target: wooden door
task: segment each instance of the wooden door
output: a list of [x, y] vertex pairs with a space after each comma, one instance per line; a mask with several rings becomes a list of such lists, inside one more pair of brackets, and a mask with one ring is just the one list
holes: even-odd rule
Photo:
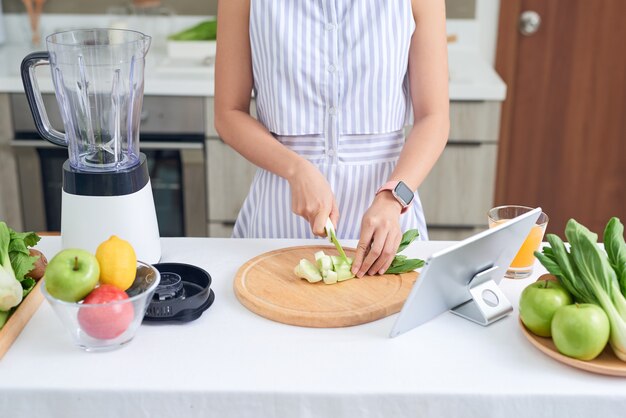
[[[548, 231], [562, 235], [568, 218], [574, 218], [600, 234], [610, 216], [617, 216], [626, 224], [626, 0], [503, 0], [501, 4], [500, 23], [496, 68], [508, 86], [507, 99], [503, 107], [495, 199], [497, 204], [522, 204], [530, 206], [541, 206], [550, 218]], [[525, 11], [536, 11], [542, 22], [535, 34], [523, 36], [519, 29], [520, 14]]]

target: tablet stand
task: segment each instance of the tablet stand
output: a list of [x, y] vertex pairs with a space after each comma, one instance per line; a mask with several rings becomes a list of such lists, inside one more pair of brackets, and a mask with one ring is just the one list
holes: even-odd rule
[[492, 266], [474, 275], [467, 285], [468, 300], [452, 309], [451, 312], [481, 325], [486, 326], [504, 317], [513, 311], [512, 306], [492, 277], [493, 273], [497, 271], [498, 266]]

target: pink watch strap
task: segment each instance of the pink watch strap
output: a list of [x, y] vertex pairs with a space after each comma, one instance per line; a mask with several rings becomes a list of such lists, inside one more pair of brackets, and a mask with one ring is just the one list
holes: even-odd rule
[[[389, 181], [383, 185], [377, 190], [376, 195], [383, 191], [384, 191], [388, 190], [393, 192], [393, 191], [398, 184], [400, 182], [396, 181]], [[402, 206], [401, 213], [402, 214], [404, 214], [409, 208], [410, 204], [406, 206]], [[403, 203], [398, 200], [398, 202], [402, 204]], [[394, 197], [395, 199], [395, 194]]]

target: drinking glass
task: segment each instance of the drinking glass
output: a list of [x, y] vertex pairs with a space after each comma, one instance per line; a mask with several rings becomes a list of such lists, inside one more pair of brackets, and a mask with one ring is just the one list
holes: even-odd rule
[[[542, 212], [507, 270], [505, 277], [515, 279], [520, 279], [529, 277], [532, 273], [535, 259], [534, 251], [538, 250], [543, 238], [549, 218], [544, 212]], [[532, 210], [534, 208], [515, 205], [498, 206], [488, 211], [489, 228], [493, 227], [505, 222]]]

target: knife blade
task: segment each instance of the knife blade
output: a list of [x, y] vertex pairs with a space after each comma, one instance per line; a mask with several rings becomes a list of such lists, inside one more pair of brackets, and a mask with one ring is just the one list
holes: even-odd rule
[[345, 260], [345, 262], [349, 264], [349, 261], [342, 247], [337, 239], [332, 221], [328, 217], [325, 227], [327, 235], [331, 242], [335, 247], [339, 253], [341, 257]]

